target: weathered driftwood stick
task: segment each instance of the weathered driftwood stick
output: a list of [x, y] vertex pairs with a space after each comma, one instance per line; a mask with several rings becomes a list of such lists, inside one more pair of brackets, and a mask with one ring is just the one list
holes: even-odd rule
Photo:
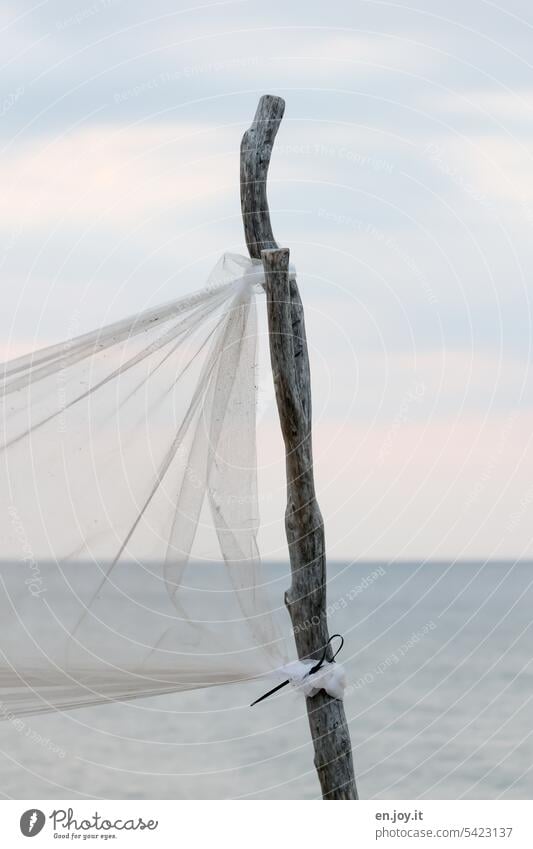
[[285, 108], [285, 103], [282, 98], [265, 95], [260, 100], [252, 125], [244, 134], [241, 144], [240, 167], [240, 182], [241, 208], [247, 246], [251, 257], [257, 259], [261, 259], [261, 249], [277, 248], [271, 227], [266, 190], [266, 183], [272, 148]]
[[[324, 528], [321, 513], [315, 496], [311, 431], [311, 394], [309, 364], [305, 334], [303, 310], [295, 278], [288, 280], [289, 250], [275, 249], [261, 252], [265, 273], [271, 360], [279, 415], [286, 449], [287, 501], [285, 520], [293, 581], [285, 597], [292, 623], [299, 658], [319, 658], [329, 639], [326, 609], [326, 570]], [[315, 763], [324, 799], [356, 799], [356, 794], [350, 738], [342, 702], [321, 691], [307, 701], [308, 718], [315, 751]]]
[[[326, 609], [326, 565], [323, 521], [315, 495], [311, 431], [312, 416], [310, 375], [303, 309], [295, 277], [289, 274], [289, 250], [278, 248], [273, 237], [266, 196], [266, 179], [273, 140], [284, 110], [284, 101], [266, 95], [261, 99], [252, 128], [244, 136], [241, 151], [241, 175], [260, 174], [261, 184], [254, 189], [240, 185], [246, 238], [250, 255], [256, 258], [258, 246], [265, 271], [270, 350], [278, 410], [286, 451], [287, 491], [286, 527], [293, 581], [285, 597], [293, 627], [299, 659], [320, 657], [329, 640]], [[350, 740], [343, 703], [320, 691], [316, 696], [307, 699], [307, 710], [315, 754], [315, 763], [324, 799], [357, 799]], [[256, 148], [266, 139], [267, 149]]]

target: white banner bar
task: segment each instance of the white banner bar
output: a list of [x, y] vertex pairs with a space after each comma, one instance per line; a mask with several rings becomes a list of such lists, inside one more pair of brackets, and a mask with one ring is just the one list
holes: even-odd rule
[[138, 846], [151, 847], [208, 847], [223, 844], [235, 849], [272, 849], [289, 845], [332, 845], [340, 841], [343, 845], [357, 847], [450, 847], [531, 847], [531, 803], [526, 801], [363, 801], [337, 805], [334, 811], [318, 802], [298, 801], [184, 801], [162, 800], [42, 801], [8, 801], [0, 802], [2, 846], [11, 847], [28, 844], [28, 839], [35, 838], [35, 847], [59, 846], [68, 841], [86, 845]]

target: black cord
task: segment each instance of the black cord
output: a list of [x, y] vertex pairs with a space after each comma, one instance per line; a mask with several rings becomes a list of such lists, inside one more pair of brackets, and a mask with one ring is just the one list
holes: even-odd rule
[[[344, 643], [344, 638], [339, 634], [334, 634], [329, 639], [325, 645], [321, 659], [314, 665], [304, 677], [307, 677], [319, 671], [326, 659], [328, 649], [332, 641], [338, 637], [341, 641], [339, 646], [333, 655], [330, 662], [335, 662], [335, 658], [339, 653], [343, 647]], [[251, 707], [257, 704], [278, 691], [290, 683], [290, 679], [287, 680], [273, 688], [250, 704]]]

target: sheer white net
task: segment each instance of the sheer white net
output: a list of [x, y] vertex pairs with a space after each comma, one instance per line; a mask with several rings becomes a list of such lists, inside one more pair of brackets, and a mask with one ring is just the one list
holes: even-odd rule
[[205, 290], [68, 341], [6, 363], [2, 370], [2, 429], [0, 447], [3, 469], [0, 497], [0, 716], [72, 707], [225, 683], [262, 675], [287, 661], [262, 575], [257, 546], [256, 376], [257, 326], [255, 291], [262, 276], [260, 264], [235, 255], [225, 255], [214, 269]]

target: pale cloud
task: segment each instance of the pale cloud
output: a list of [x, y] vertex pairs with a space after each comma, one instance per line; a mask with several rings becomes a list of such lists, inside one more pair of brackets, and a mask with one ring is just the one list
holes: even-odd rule
[[467, 160], [471, 172], [480, 190], [484, 188], [497, 201], [521, 204], [533, 202], [533, 153], [523, 139], [507, 139], [503, 137], [490, 137], [484, 139], [467, 153]]
[[[532, 414], [490, 415], [487, 419], [463, 415], [438, 423], [405, 422], [394, 428], [394, 421], [363, 430], [349, 423], [332, 439], [318, 427], [316, 439], [318, 457], [316, 463], [323, 509], [330, 529], [329, 536], [338, 552], [358, 549], [365, 556], [386, 554], [400, 558], [430, 557], [533, 556], [533, 543], [529, 526], [533, 510], [532, 503], [519, 525], [512, 521], [525, 495], [532, 488], [527, 470], [533, 460]], [[382, 463], [384, 447], [391, 446]], [[327, 439], [328, 449], [320, 451]]]
[[278, 69], [283, 68], [288, 74], [305, 72], [309, 74], [325, 73], [329, 76], [346, 81], [346, 74], [363, 73], [364, 77], [387, 69], [412, 73], [425, 73], [437, 60], [433, 51], [418, 41], [418, 49], [413, 49], [413, 43], [418, 39], [384, 34], [369, 34], [354, 32], [332, 34], [322, 34], [317, 38], [310, 38], [304, 47], [301, 42], [294, 41], [288, 57], [275, 56], [272, 60]]
[[508, 136], [504, 134], [491, 133], [480, 135], [471, 134], [457, 137], [440, 138], [427, 148], [428, 154], [438, 161], [451, 180], [455, 180], [458, 188], [486, 205], [500, 203], [517, 204], [530, 203], [533, 199], [533, 153], [525, 138]]
[[478, 89], [468, 89], [463, 92], [455, 91], [440, 95], [437, 99], [421, 98], [421, 102], [429, 108], [437, 108], [442, 112], [450, 115], [471, 117], [478, 114], [502, 124], [502, 129], [512, 131], [512, 126], [516, 121], [523, 125], [521, 132], [527, 131], [527, 124], [533, 117], [533, 90], [528, 88], [511, 90], [507, 89], [480, 88]]
[[[223, 128], [180, 124], [174, 127], [168, 125], [118, 129], [105, 125], [76, 130], [43, 143], [41, 137], [23, 144], [3, 154], [0, 166], [0, 178], [3, 188], [0, 204], [0, 226], [10, 229], [23, 221], [25, 230], [48, 228], [53, 221], [71, 224], [74, 220], [82, 224], [110, 214], [121, 223], [138, 221], [140, 216], [161, 215], [180, 204], [190, 206], [207, 203], [227, 190], [230, 184], [225, 166], [227, 132]], [[219, 143], [217, 154], [213, 150], [212, 139], [215, 134]]]
[[[369, 3], [335, 3], [239, 2], [177, 9], [162, 2], [59, 0], [28, 5], [7, 1], [0, 12], [5, 41], [4, 99], [0, 98], [1, 179], [0, 268], [5, 284], [2, 353], [9, 357], [68, 336], [70, 316], [79, 314], [80, 332], [199, 287], [222, 250], [244, 251], [238, 187], [239, 141], [263, 92], [282, 94], [288, 106], [275, 147], [269, 189], [274, 231], [298, 266], [312, 356], [317, 464], [321, 505], [326, 517], [329, 549], [336, 556], [515, 554], [529, 542], [531, 518], [520, 501], [531, 464], [530, 287], [533, 180], [531, 130], [533, 79], [527, 65], [528, 31], [502, 9], [453, 1], [432, 11]], [[283, 527], [284, 457], [272, 395], [267, 393], [259, 443], [266, 456], [265, 556], [286, 556]], [[525, 515], [512, 533], [507, 517], [514, 511]]]
[[[416, 559], [421, 558], [532, 557], [533, 490], [529, 472], [533, 459], [533, 414], [514, 412], [482, 417], [464, 414], [440, 421], [413, 421], [410, 417], [362, 426], [355, 417], [345, 421], [317, 421], [314, 436], [317, 488], [331, 557]], [[266, 459], [260, 477], [263, 499], [261, 505], [261, 544], [265, 557], [283, 557], [283, 519], [279, 514], [279, 503], [284, 497], [284, 470], [282, 449], [274, 422], [269, 430], [265, 425], [260, 433], [260, 458]]]

